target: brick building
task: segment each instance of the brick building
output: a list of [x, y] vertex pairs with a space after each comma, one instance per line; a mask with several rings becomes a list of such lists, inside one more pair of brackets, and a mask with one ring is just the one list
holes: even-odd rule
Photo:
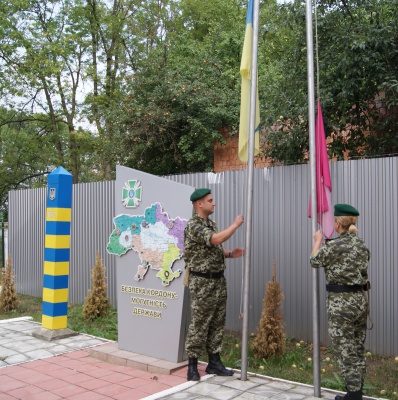
[[[224, 171], [239, 170], [243, 169], [247, 167], [247, 163], [243, 163], [238, 157], [238, 144], [239, 138], [238, 133], [232, 136], [229, 134], [229, 130], [225, 129], [220, 132], [224, 139], [227, 144], [221, 144], [218, 140], [214, 147], [214, 173], [218, 173]], [[269, 166], [268, 162], [256, 155], [255, 160], [254, 168], [263, 168]]]

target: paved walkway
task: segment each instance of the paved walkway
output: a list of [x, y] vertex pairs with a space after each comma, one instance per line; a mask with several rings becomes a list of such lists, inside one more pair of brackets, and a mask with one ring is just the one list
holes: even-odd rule
[[[200, 382], [186, 382], [187, 363], [173, 364], [140, 355], [118, 350], [116, 344], [107, 340], [82, 334], [67, 338], [50, 341], [34, 338], [31, 334], [42, 326], [28, 318], [18, 318], [0, 321], [0, 400], [56, 400], [60, 399], [77, 400], [194, 399], [214, 399], [221, 400], [238, 399], [261, 400], [265, 399], [284, 400], [318, 399], [313, 397], [313, 387], [261, 376], [249, 376], [247, 381], [241, 381], [237, 370], [233, 377], [220, 377], [205, 374], [205, 365], [198, 366], [202, 378]], [[322, 390], [321, 396], [326, 400], [333, 399], [337, 392]]]

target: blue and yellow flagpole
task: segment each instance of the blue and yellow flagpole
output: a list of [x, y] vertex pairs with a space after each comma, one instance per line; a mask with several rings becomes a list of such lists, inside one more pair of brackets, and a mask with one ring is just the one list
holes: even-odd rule
[[46, 204], [46, 214], [45, 237], [43, 291], [42, 314], [42, 330], [56, 331], [67, 329], [68, 291], [70, 256], [70, 233], [72, 202], [72, 189], [73, 183], [72, 175], [62, 167], [57, 167], [48, 177], [48, 184]]

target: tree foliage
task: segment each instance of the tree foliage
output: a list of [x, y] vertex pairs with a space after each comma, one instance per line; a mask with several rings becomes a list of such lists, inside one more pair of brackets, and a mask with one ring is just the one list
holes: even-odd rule
[[[0, 189], [2, 208], [9, 189], [44, 185], [47, 172], [61, 165], [71, 172], [75, 183], [114, 178], [117, 163], [160, 175], [212, 170], [214, 142], [221, 139], [219, 131], [227, 126], [232, 135], [237, 134], [239, 119], [240, 87], [239, 67], [243, 41], [247, 1], [240, 0], [124, 0], [2, 0], [0, 4], [0, 131], [1, 138]], [[395, 0], [357, 1], [317, 0], [316, 9], [317, 57], [319, 89], [327, 135], [331, 137], [330, 155], [336, 158], [395, 154], [398, 149], [397, 119], [398, 95], [397, 57], [398, 47], [398, 13]], [[261, 1], [258, 58], [258, 79], [261, 113], [262, 155], [275, 163], [306, 163], [308, 151], [308, 104], [306, 22], [305, 2], [299, 0], [281, 4], [274, 0]]]
[[[316, 61], [319, 67], [315, 80], [319, 79], [319, 95], [323, 109], [326, 133], [333, 139], [329, 146], [330, 155], [338, 159], [345, 157], [374, 156], [394, 154], [398, 152], [396, 87], [397, 67], [397, 43], [398, 31], [396, 2], [391, 0], [371, 1], [321, 1], [317, 2], [317, 12], [314, 46], [318, 49]], [[283, 73], [284, 79], [277, 78], [272, 84], [274, 97], [268, 100], [272, 107], [266, 121], [267, 132], [264, 143], [264, 154], [276, 162], [303, 162], [308, 145], [307, 68], [305, 30], [305, 4], [299, 1], [284, 5], [277, 9], [276, 15], [266, 33], [269, 37], [275, 22], [280, 29], [276, 36], [278, 47], [287, 49], [288, 53], [281, 58], [279, 71]], [[281, 142], [287, 145], [284, 152]], [[286, 39], [286, 46], [280, 42]], [[273, 38], [272, 45], [276, 46]]]

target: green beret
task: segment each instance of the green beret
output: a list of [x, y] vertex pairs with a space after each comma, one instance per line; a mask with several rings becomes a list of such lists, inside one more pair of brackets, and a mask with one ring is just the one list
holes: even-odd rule
[[211, 193], [211, 190], [206, 188], [199, 188], [201, 189], [197, 189], [191, 194], [190, 199], [190, 201], [194, 202], [198, 200]]
[[360, 215], [358, 211], [352, 206], [347, 204], [336, 204], [334, 207], [334, 216], [358, 216]]

